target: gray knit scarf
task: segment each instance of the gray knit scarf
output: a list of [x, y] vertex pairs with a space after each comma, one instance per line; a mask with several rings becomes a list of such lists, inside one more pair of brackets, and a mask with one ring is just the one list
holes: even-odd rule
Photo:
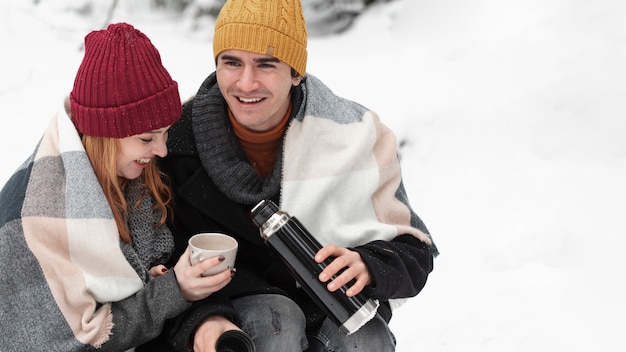
[[[165, 226], [156, 227], [155, 225], [160, 218], [161, 212], [156, 209], [152, 209], [153, 204], [149, 196], [144, 196], [146, 192], [142, 184], [141, 178], [137, 178], [129, 183], [125, 192], [128, 205], [129, 217], [127, 221], [132, 238], [132, 245], [121, 241], [122, 252], [142, 280], [146, 283], [150, 278], [149, 273], [149, 269], [154, 266], [160, 264], [165, 264], [174, 248], [174, 242], [170, 230]], [[141, 199], [141, 201], [136, 207], [135, 204]]]
[[[227, 105], [217, 85], [215, 72], [203, 82], [194, 100], [193, 119], [192, 127], [198, 153], [205, 169], [218, 188], [228, 197], [242, 204], [254, 205], [263, 199], [269, 199], [276, 195], [280, 190], [282, 159], [282, 147], [279, 153], [272, 174], [261, 179], [248, 161], [238, 141], [232, 132], [232, 127], [227, 114]], [[300, 89], [296, 88], [291, 91], [297, 101], [302, 95]], [[293, 110], [292, 117], [297, 113]]]

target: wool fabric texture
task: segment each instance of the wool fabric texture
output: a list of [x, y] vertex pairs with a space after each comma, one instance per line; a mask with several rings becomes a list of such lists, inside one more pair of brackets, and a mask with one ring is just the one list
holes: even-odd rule
[[302, 76], [305, 76], [307, 57], [307, 36], [306, 25], [300, 0], [269, 1], [265, 0], [229, 0], [223, 5], [216, 22], [213, 43], [214, 58], [216, 59], [222, 51], [232, 49], [248, 51], [272, 56], [288, 64]]
[[182, 111], [181, 102], [177, 82], [173, 80], [162, 64], [160, 55], [147, 36], [128, 23], [116, 23], [108, 26], [106, 30], [93, 31], [85, 37], [85, 54], [76, 76], [70, 99], [72, 118], [77, 129], [83, 134], [97, 137], [122, 138], [155, 130], [172, 124], [178, 120]]
[[108, 201], [96, 176], [75, 127], [63, 106], [48, 127], [33, 153], [12, 176], [0, 192], [0, 311], [3, 321], [0, 336], [0, 351], [93, 351], [100, 347], [106, 351], [125, 351], [157, 335], [165, 320], [182, 312], [191, 305], [182, 296], [172, 271], [157, 280], [151, 280], [148, 270], [152, 266], [165, 263], [174, 245], [169, 227], [156, 225], [162, 213], [153, 207], [153, 198], [146, 196], [139, 178], [130, 181], [125, 191], [129, 207], [129, 227], [133, 240], [132, 245], [122, 241]]

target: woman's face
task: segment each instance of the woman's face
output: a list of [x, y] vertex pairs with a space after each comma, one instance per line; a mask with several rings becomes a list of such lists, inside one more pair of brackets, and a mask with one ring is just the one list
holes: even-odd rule
[[120, 147], [116, 160], [117, 176], [131, 180], [140, 176], [143, 170], [149, 163], [154, 162], [154, 156], [165, 157], [167, 154], [167, 148], [166, 143], [168, 135], [169, 125], [160, 129], [119, 139]]

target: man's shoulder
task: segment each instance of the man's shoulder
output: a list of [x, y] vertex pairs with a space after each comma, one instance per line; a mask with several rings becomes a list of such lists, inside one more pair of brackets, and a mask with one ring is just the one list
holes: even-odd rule
[[303, 115], [330, 120], [343, 124], [358, 122], [362, 121], [364, 115], [370, 110], [361, 104], [337, 95], [324, 83], [316, 77], [311, 75], [307, 75], [306, 85], [303, 90], [305, 97], [305, 111]]
[[183, 104], [181, 117], [176, 123], [171, 126], [168, 132], [168, 152], [175, 155], [180, 154], [191, 155], [196, 153], [195, 141], [192, 126], [192, 115], [194, 98], [192, 98]]

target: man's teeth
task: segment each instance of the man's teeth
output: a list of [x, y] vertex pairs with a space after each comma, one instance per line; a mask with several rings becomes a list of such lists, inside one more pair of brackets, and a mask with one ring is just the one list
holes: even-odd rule
[[141, 164], [146, 164], [150, 162], [150, 158], [146, 158], [144, 159], [138, 159], [137, 162]]
[[261, 98], [250, 98], [250, 99], [238, 97], [241, 102], [248, 103], [252, 103], [257, 102], [261, 100]]

